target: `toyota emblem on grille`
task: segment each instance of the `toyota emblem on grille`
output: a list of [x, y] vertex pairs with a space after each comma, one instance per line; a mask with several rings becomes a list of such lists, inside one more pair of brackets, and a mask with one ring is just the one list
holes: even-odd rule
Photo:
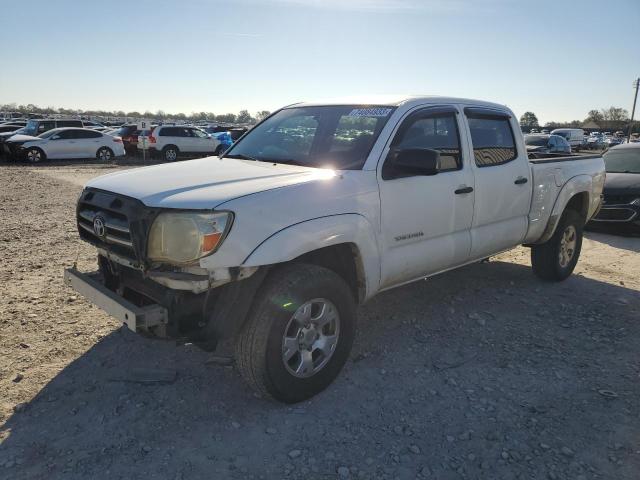
[[98, 215], [94, 217], [93, 224], [93, 229], [96, 235], [101, 238], [105, 237], [106, 233], [106, 229], [105, 222], [104, 218]]

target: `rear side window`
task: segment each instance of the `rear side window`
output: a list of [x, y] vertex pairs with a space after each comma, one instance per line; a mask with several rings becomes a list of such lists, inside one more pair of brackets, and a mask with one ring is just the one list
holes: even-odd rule
[[514, 137], [509, 120], [507, 117], [488, 117], [479, 116], [477, 117], [468, 117], [469, 126], [472, 140], [475, 162], [478, 167], [483, 167], [494, 166], [504, 164], [514, 160], [517, 156]]
[[165, 127], [160, 130], [159, 136], [176, 137], [188, 137], [192, 136], [190, 131], [186, 128], [178, 127]]
[[88, 130], [76, 130], [77, 138], [98, 138], [102, 137], [102, 133], [98, 132], [86, 129]]

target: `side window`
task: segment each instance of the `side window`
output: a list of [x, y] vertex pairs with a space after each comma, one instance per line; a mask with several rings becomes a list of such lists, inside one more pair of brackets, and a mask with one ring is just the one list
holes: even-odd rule
[[517, 156], [514, 137], [509, 120], [507, 117], [479, 117], [468, 117], [469, 125], [472, 141], [475, 161], [477, 166], [482, 167], [494, 166], [504, 164], [514, 160]]
[[159, 136], [179, 136], [178, 132], [177, 131], [178, 129], [174, 127], [165, 127], [160, 130]]
[[103, 135], [99, 132], [93, 131], [88, 129], [86, 130], [75, 130], [76, 135], [77, 133], [77, 138], [80, 138], [91, 139], [99, 138]]
[[58, 134], [60, 138], [60, 139], [67, 140], [71, 139], [75, 139], [77, 138], [76, 133], [74, 130], [63, 130]]
[[43, 122], [39, 122], [37, 130], [38, 134], [43, 133], [54, 128], [55, 128], [55, 122], [51, 121], [45, 121]]
[[436, 150], [440, 151], [440, 171], [444, 172], [462, 169], [462, 157], [457, 122], [455, 113], [440, 113], [431, 115], [410, 117], [400, 128], [392, 144], [395, 149], [412, 148], [419, 148]]
[[192, 129], [192, 132], [195, 137], [202, 138], [208, 138], [208, 134], [198, 129]]

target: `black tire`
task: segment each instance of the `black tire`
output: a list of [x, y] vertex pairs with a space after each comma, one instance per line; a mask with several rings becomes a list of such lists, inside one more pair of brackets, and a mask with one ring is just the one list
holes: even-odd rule
[[[563, 214], [552, 237], [546, 243], [539, 245], [534, 245], [531, 249], [531, 260], [534, 273], [543, 280], [548, 281], [562, 281], [569, 277], [573, 271], [578, 261], [581, 249], [583, 235], [584, 223], [582, 216], [574, 210], [566, 210]], [[575, 237], [575, 244], [569, 259], [567, 259], [568, 249], [563, 249], [563, 237], [567, 245], [567, 240], [571, 235], [571, 228]]]
[[96, 157], [99, 161], [106, 162], [111, 161], [114, 157], [114, 153], [110, 148], [106, 147], [101, 147], [96, 153]]
[[28, 162], [33, 164], [40, 163], [46, 160], [46, 155], [42, 149], [35, 147], [31, 147], [26, 151], [24, 155], [24, 159]]
[[[356, 302], [350, 289], [343, 279], [332, 271], [322, 267], [306, 264], [290, 264], [277, 269], [270, 273], [256, 297], [246, 322], [236, 340], [236, 360], [239, 371], [248, 384], [260, 393], [286, 403], [300, 402], [313, 396], [325, 389], [337, 376], [347, 360], [355, 337], [356, 325]], [[322, 353], [313, 362], [318, 361], [317, 371], [303, 378], [292, 373], [284, 361], [285, 336], [290, 339], [290, 327], [300, 328], [292, 317], [311, 300], [328, 300], [330, 304], [329, 311], [338, 310], [338, 326], [337, 343], [322, 367]], [[289, 361], [295, 363], [297, 354], [302, 366], [302, 355], [308, 351], [311, 358], [319, 351], [309, 349], [294, 351]]]
[[171, 145], [167, 146], [165, 146], [162, 150], [162, 157], [165, 161], [170, 162], [172, 162], [177, 161], [179, 153], [179, 149], [175, 146]]

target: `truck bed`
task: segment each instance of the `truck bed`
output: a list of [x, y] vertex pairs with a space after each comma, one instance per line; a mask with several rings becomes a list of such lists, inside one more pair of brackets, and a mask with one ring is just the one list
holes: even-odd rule
[[529, 226], [524, 243], [530, 244], [539, 241], [543, 236], [552, 215], [558, 215], [562, 213], [553, 211], [559, 198], [564, 203], [572, 196], [575, 185], [584, 185], [584, 191], [592, 192], [589, 196], [587, 210], [587, 221], [595, 214], [601, 201], [600, 197], [604, 180], [604, 161], [601, 155], [566, 155], [542, 154], [534, 158], [529, 159], [532, 177], [532, 198], [529, 216]]
[[561, 155], [550, 153], [546, 154], [529, 154], [529, 162], [537, 164], [550, 163], [583, 160], [587, 160], [597, 158], [601, 158], [601, 155], [593, 154], [579, 154]]

